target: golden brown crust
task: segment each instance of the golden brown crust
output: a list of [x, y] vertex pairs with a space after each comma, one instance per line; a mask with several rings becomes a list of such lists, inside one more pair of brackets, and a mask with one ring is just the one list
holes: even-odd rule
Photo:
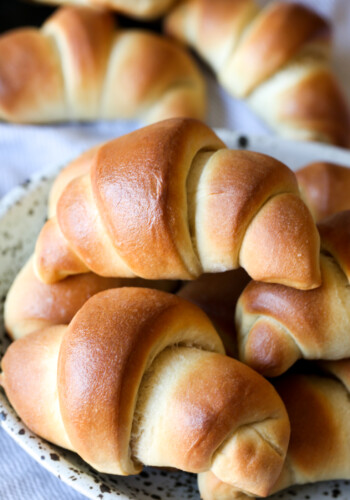
[[114, 18], [106, 11], [91, 11], [91, 9], [65, 7], [57, 11], [43, 26], [43, 33], [54, 41], [61, 61], [63, 73], [65, 77], [65, 84], [66, 104], [70, 119], [90, 119], [99, 114], [99, 107], [100, 95], [108, 65], [109, 57], [115, 33]]
[[51, 188], [49, 197], [48, 208], [48, 214], [49, 218], [53, 217], [56, 213], [56, 209], [58, 201], [61, 195], [70, 182], [76, 178], [88, 173], [92, 163], [95, 154], [99, 147], [100, 146], [95, 146], [82, 154], [76, 159], [70, 162], [57, 176]]
[[[268, 200], [283, 192], [299, 193], [294, 174], [285, 165], [271, 157], [254, 152], [222, 149], [209, 156], [203, 170], [198, 173], [194, 167], [192, 176], [199, 177], [193, 188], [191, 184], [191, 175], [188, 180], [189, 190], [189, 199], [195, 197], [196, 218], [193, 231], [195, 240], [197, 244], [197, 250], [204, 267], [216, 267], [218, 261], [224, 269], [236, 268], [242, 260], [241, 250], [249, 226], [256, 215]], [[218, 265], [217, 271], [221, 270]]]
[[309, 132], [309, 139], [317, 141], [328, 142], [335, 145], [348, 148], [350, 145], [350, 118], [348, 105], [341, 89], [334, 76], [330, 71], [328, 67], [320, 67], [319, 70], [313, 72], [306, 78], [301, 79], [299, 83], [293, 87], [280, 94], [279, 118], [282, 126], [285, 124], [295, 129], [302, 128]]
[[0, 84], [3, 89], [0, 101], [0, 118], [20, 122], [49, 122], [69, 120], [84, 120], [126, 118], [140, 118], [147, 121], [154, 121], [171, 117], [184, 116], [204, 118], [206, 103], [204, 80], [190, 56], [177, 44], [158, 35], [145, 31], [115, 29], [113, 15], [107, 11], [80, 7], [63, 7], [54, 13], [43, 26], [41, 30], [30, 29], [13, 31], [0, 38]]
[[57, 219], [58, 225], [67, 244], [67, 253], [70, 252], [79, 256], [80, 261], [86, 263], [88, 269], [105, 277], [116, 276], [134, 277], [134, 272], [120, 258], [115, 251], [112, 240], [106, 230], [95, 202], [89, 175], [90, 174], [74, 179], [67, 187], [62, 194], [58, 202], [57, 211]]
[[57, 387], [57, 357], [62, 338], [66, 330], [66, 326], [54, 326], [30, 335], [11, 344], [1, 362], [2, 373], [1, 384], [16, 411], [31, 430], [48, 440], [66, 448], [73, 449], [63, 424], [59, 407]]
[[[183, 378], [172, 395], [166, 427], [166, 434], [170, 442], [179, 442], [176, 452], [176, 467], [186, 470], [191, 468], [197, 472], [210, 469], [217, 470], [221, 478], [227, 477], [230, 483], [233, 476], [241, 477], [236, 486], [258, 494], [267, 494], [271, 485], [276, 479], [276, 470], [281, 462], [281, 456], [288, 443], [285, 425], [278, 410], [274, 415], [272, 408], [278, 408], [278, 399], [272, 397], [271, 389], [257, 374], [230, 358], [217, 354], [205, 354], [187, 376]], [[272, 420], [277, 420], [272, 425], [275, 435], [276, 442], [268, 430]], [[263, 438], [257, 446], [256, 438], [261, 429]], [[275, 453], [266, 453], [266, 446], [275, 447]], [[183, 439], [180, 443], [178, 438], [181, 434]], [[239, 398], [244, 392], [245, 398]], [[232, 446], [233, 439], [237, 444]], [[256, 411], [251, 412], [252, 406]], [[255, 415], [259, 415], [258, 422]], [[265, 416], [266, 422], [262, 425]]]
[[[312, 217], [299, 197], [295, 176], [286, 166], [270, 157], [256, 153], [228, 150], [212, 130], [199, 121], [188, 119], [171, 119], [139, 130], [104, 144], [95, 152], [89, 173], [73, 180], [66, 186], [59, 199], [56, 219], [50, 219], [40, 234], [36, 247], [36, 270], [43, 281], [51, 283], [77, 271], [85, 272], [89, 269], [103, 276], [142, 277], [149, 279], [190, 279], [198, 276], [203, 272], [219, 272], [237, 268], [241, 264], [253, 278], [284, 283], [301, 288], [310, 289], [320, 284], [318, 261], [319, 237]], [[260, 248], [261, 254], [259, 260], [255, 248]]]
[[[341, 446], [334, 410], [322, 393], [322, 379], [318, 379], [316, 384], [312, 377], [294, 375], [277, 382], [276, 386], [286, 406], [293, 430], [288, 452], [293, 460], [293, 464], [303, 470], [304, 475], [310, 477], [316, 470], [323, 471], [329, 463], [329, 455], [336, 454]], [[337, 391], [339, 385], [330, 383], [330, 387], [334, 386]], [[321, 387], [321, 391], [318, 387], [318, 380]]]
[[[196, 153], [202, 149], [216, 149], [224, 146], [214, 133], [202, 123], [192, 120], [177, 120], [173, 119], [141, 129], [112, 141], [101, 147], [95, 157], [95, 161], [91, 170], [91, 188], [85, 184], [84, 190], [87, 196], [93, 196], [99, 210], [98, 214], [95, 205], [87, 204], [84, 198], [76, 199], [80, 184], [70, 184], [63, 197], [61, 195], [59, 212], [60, 224], [74, 241], [81, 239], [81, 227], [86, 228], [84, 244], [85, 248], [79, 251], [81, 257], [88, 252], [87, 244], [95, 255], [96, 233], [100, 234], [104, 241], [100, 249], [102, 256], [111, 246], [108, 240], [112, 241], [116, 250], [114, 259], [124, 263], [125, 270], [121, 276], [137, 274], [143, 277], [154, 279], [159, 275], [173, 279], [188, 279], [199, 273], [200, 266], [193, 250], [187, 223], [186, 177]], [[41, 270], [46, 269], [46, 260], [54, 256], [50, 248], [55, 238], [45, 238], [45, 229], [37, 244], [37, 259], [36, 264], [41, 277], [45, 275]], [[70, 201], [74, 201], [76, 209], [79, 210], [79, 228], [70, 224], [69, 216], [74, 221], [76, 210], [70, 210]], [[98, 265], [113, 263], [110, 252], [102, 263], [99, 257]], [[62, 267], [58, 262], [54, 275], [53, 280], [60, 274]], [[102, 235], [100, 217], [108, 231], [106, 236]], [[80, 210], [83, 202], [86, 209], [94, 213], [92, 218], [86, 216], [85, 208]], [[65, 241], [61, 238], [62, 247], [66, 250]], [[138, 196], [137, 205], [135, 201], [135, 192]], [[157, 248], [157, 259], [153, 258]]]
[[[202, 338], [203, 346], [208, 349], [220, 349], [220, 343], [215, 343], [212, 326], [200, 310], [174, 296], [147, 289], [143, 290], [126, 288], [122, 291], [114, 290], [108, 291], [95, 295], [77, 314], [70, 325], [61, 345], [58, 369], [58, 382], [62, 417], [69, 436], [74, 446], [82, 457], [97, 468], [106, 472], [128, 474], [141, 470], [139, 466], [131, 461], [128, 452], [131, 433], [132, 417], [135, 408], [137, 393], [144, 372], [159, 352], [166, 347], [167, 343], [192, 342], [196, 345], [196, 338]], [[83, 372], [77, 372], [77, 368], [86, 362], [86, 355], [92, 349], [95, 358], [90, 361]], [[96, 442], [105, 444], [100, 456], [96, 452]], [[106, 318], [106, 302], [110, 312]], [[93, 417], [98, 410], [99, 420]], [[89, 393], [85, 390], [87, 383], [90, 388]], [[130, 304], [132, 304], [132, 314], [130, 314]], [[191, 315], [191, 323], [186, 319]], [[194, 323], [197, 331], [193, 331]]]
[[[40, 236], [36, 242], [34, 268], [42, 281], [48, 283], [53, 283], [63, 279], [70, 275], [85, 273], [89, 272], [88, 268], [77, 255], [71, 250], [67, 241], [64, 237], [60, 228], [56, 221], [56, 215], [46, 222], [41, 231]], [[54, 252], [51, 247], [50, 242], [54, 243]], [[40, 268], [40, 273], [36, 270]]]
[[276, 324], [268, 318], [257, 319], [257, 320], [250, 329], [249, 334], [244, 346], [244, 350], [240, 350], [239, 358], [257, 371], [265, 376], [270, 377], [278, 376], [288, 370], [301, 356], [300, 350], [294, 339], [287, 335], [284, 325]]
[[[195, 155], [202, 149], [210, 150], [220, 148], [223, 144], [210, 129], [199, 122], [188, 120], [170, 120], [137, 131], [110, 142], [101, 148], [96, 157], [91, 173], [92, 188], [99, 212], [121, 258], [135, 274], [153, 279], [160, 268], [168, 278], [191, 278], [199, 273], [200, 265], [193, 251], [187, 220], [186, 179]], [[157, 249], [157, 259], [154, 261], [154, 249]], [[135, 201], [135, 193], [137, 193], [137, 205]], [[112, 200], [118, 200], [117, 204]]]
[[[43, 121], [54, 112], [58, 118], [62, 118], [64, 111], [57, 106], [57, 102], [61, 103], [64, 99], [64, 84], [59, 61], [54, 45], [50, 39], [44, 38], [36, 29], [22, 29], [3, 35], [0, 39], [0, 80], [1, 84], [0, 111], [1, 118], [11, 121], [23, 121], [30, 120], [35, 121], [41, 118]], [[41, 84], [45, 81], [45, 86]]]
[[344, 341], [344, 336], [342, 332], [346, 331], [350, 323], [350, 317], [347, 311], [348, 295], [348, 281], [338, 266], [332, 259], [322, 256], [321, 262], [322, 286], [316, 289], [307, 291], [296, 290], [285, 286], [252, 282], [248, 286], [243, 293], [238, 303], [237, 312], [240, 358], [258, 371], [268, 376], [276, 376], [282, 373], [301, 357], [308, 359], [339, 359], [345, 356], [350, 348]]
[[[305, 6], [294, 3], [273, 2], [262, 11], [254, 20], [242, 37], [234, 55], [223, 73], [223, 83], [227, 74], [231, 76], [236, 73], [243, 81], [239, 89], [239, 94], [244, 97], [251, 93], [257, 86], [277, 72], [281, 67], [287, 63], [309, 44], [317, 42], [326, 42], [330, 35], [330, 28], [326, 21], [314, 12]], [[297, 31], [294, 26], [298, 26]]]
[[122, 118], [134, 118], [139, 116], [148, 122], [154, 122], [171, 117], [178, 117], [187, 116], [197, 118], [203, 118], [205, 111], [205, 93], [203, 79], [189, 56], [183, 49], [173, 42], [156, 34], [141, 30], [135, 31], [124, 31], [119, 32], [116, 36], [111, 55], [101, 103], [101, 113], [103, 117], [110, 119], [117, 117]]
[[210, 64], [216, 69], [219, 69], [228, 59], [232, 51], [236, 46], [247, 23], [251, 21], [258, 11], [257, 7], [254, 0], [221, 0], [213, 2], [210, 0], [192, 0], [179, 2], [174, 9], [165, 19], [164, 24], [164, 28], [166, 33], [184, 42], [188, 43]]
[[318, 233], [315, 227], [310, 213], [305, 205], [297, 195], [289, 193], [271, 197], [254, 218], [247, 231], [241, 248], [240, 263], [243, 267], [250, 270], [250, 274], [254, 279], [269, 282], [276, 282], [300, 289], [310, 289], [318, 287], [321, 282], [319, 270], [319, 250], [320, 241]]
[[51, 285], [45, 285], [35, 276], [33, 268], [33, 259], [31, 258], [19, 273], [8, 294], [5, 304], [5, 323], [7, 331], [14, 340], [31, 332], [51, 325], [68, 324], [76, 313], [89, 297], [102, 290], [126, 285], [129, 280], [111, 279], [105, 278], [89, 273], [73, 276]]
[[344, 382], [344, 375], [349, 372], [349, 360], [336, 361], [338, 362], [323, 363], [323, 368], [335, 375], [335, 377], [310, 375], [288, 375], [277, 381], [276, 387], [286, 406], [290, 418], [292, 431], [286, 464], [278, 481], [274, 487], [274, 492], [293, 484], [301, 484], [332, 479], [343, 479], [349, 477], [349, 453], [347, 445], [347, 439], [350, 413], [348, 402], [348, 388]]
[[317, 222], [338, 212], [350, 209], [350, 199], [349, 195], [350, 189], [350, 168], [348, 167], [326, 162], [314, 162], [304, 167], [296, 172], [297, 179], [300, 187], [301, 195]]

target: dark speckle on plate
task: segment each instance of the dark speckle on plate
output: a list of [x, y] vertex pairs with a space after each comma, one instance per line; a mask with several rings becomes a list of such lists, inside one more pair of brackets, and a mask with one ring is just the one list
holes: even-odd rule
[[245, 136], [240, 136], [238, 139], [238, 146], [243, 149], [246, 149], [248, 147], [249, 143], [248, 138]]

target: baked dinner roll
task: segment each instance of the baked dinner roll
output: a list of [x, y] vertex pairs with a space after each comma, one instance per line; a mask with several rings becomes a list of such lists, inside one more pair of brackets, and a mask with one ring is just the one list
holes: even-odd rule
[[[289, 374], [276, 381], [275, 386], [285, 405], [290, 419], [291, 427], [291, 436], [287, 456], [280, 476], [271, 492], [276, 492], [291, 486], [328, 480], [341, 479], [350, 479], [350, 450], [348, 437], [350, 432], [350, 406], [349, 401], [350, 377], [350, 361], [348, 359], [331, 363], [324, 363], [323, 368], [329, 372], [329, 376], [322, 374]], [[211, 471], [199, 475], [199, 487], [202, 500], [248, 500], [252, 498], [222, 482]]]
[[100, 119], [139, 119], [150, 122], [172, 117], [185, 116], [204, 118], [206, 103], [205, 87], [203, 78], [189, 54], [175, 43], [159, 35], [142, 30], [123, 30], [116, 27], [111, 13], [82, 7], [65, 7], [56, 11], [46, 22], [41, 29], [31, 28], [18, 29], [0, 36], [0, 119], [9, 121], [27, 123], [40, 123], [73, 120], [86, 121]]
[[237, 304], [236, 319], [240, 359], [266, 376], [276, 376], [284, 372], [299, 358], [336, 360], [350, 357], [350, 290], [349, 286], [350, 272], [350, 211], [344, 211], [324, 220], [318, 226], [321, 236], [321, 245], [323, 252], [321, 259], [322, 286], [316, 290], [302, 291], [280, 285], [261, 283], [253, 281], [246, 287]]
[[43, 282], [52, 283], [70, 275], [92, 271], [102, 276], [127, 277], [137, 276], [148, 279], [193, 279], [204, 272], [221, 272], [242, 266], [255, 279], [278, 282], [301, 288], [312, 288], [320, 284], [319, 263], [319, 237], [311, 215], [299, 196], [295, 175], [284, 165], [270, 157], [253, 152], [228, 150], [212, 130], [200, 122], [189, 119], [172, 119], [149, 126], [104, 144], [92, 156], [92, 162], [88, 174], [78, 177], [66, 186], [59, 198], [56, 215], [46, 223], [37, 241], [35, 255], [36, 272]]
[[296, 174], [302, 198], [309, 208], [316, 221], [319, 221], [338, 212], [350, 209], [350, 168], [327, 162], [316, 162], [308, 165], [296, 172]]
[[165, 13], [177, 0], [35, 0], [42, 3], [76, 5], [85, 5], [98, 8], [103, 7], [113, 10], [115, 10], [126, 15], [136, 18], [149, 20], [156, 18]]
[[248, 274], [241, 268], [236, 270], [219, 273], [204, 274], [195, 280], [184, 282], [177, 293], [177, 295], [198, 305], [209, 316], [220, 336], [224, 344], [226, 354], [233, 357], [237, 357], [237, 342], [235, 324], [235, 310], [237, 301], [243, 290], [250, 280]]
[[94, 468], [105, 473], [128, 475], [140, 472], [143, 465], [168, 466], [191, 472], [213, 471], [220, 479], [253, 494], [266, 495], [280, 473], [289, 441], [289, 421], [283, 404], [271, 384], [244, 364], [223, 355], [221, 340], [206, 315], [194, 305], [174, 295], [150, 289], [121, 288], [101, 292], [88, 300], [75, 316], [69, 326], [57, 326], [35, 332], [14, 342], [8, 349], [2, 361], [1, 382], [12, 405], [30, 429], [50, 441], [75, 451]]
[[16, 277], [7, 295], [4, 310], [4, 318], [6, 330], [12, 339], [17, 339], [36, 330], [55, 325], [68, 324], [76, 313], [91, 296], [103, 290], [128, 286], [136, 287], [140, 286], [154, 288], [166, 291], [173, 291], [177, 286], [177, 281], [149, 281], [138, 278], [134, 279], [122, 278], [105, 278], [92, 273], [88, 273], [72, 276], [53, 284], [44, 284], [36, 276], [33, 269], [33, 258], [31, 257]]
[[330, 28], [326, 21], [305, 6], [299, 4], [279, 1], [271, 2], [263, 9], [258, 8], [254, 0], [181, 0], [169, 14], [165, 23], [165, 32], [189, 44], [213, 69], [222, 85], [234, 96], [245, 99], [252, 109], [278, 133], [287, 137], [300, 140], [316, 140], [348, 147], [350, 143], [350, 123], [348, 106], [330, 66]]

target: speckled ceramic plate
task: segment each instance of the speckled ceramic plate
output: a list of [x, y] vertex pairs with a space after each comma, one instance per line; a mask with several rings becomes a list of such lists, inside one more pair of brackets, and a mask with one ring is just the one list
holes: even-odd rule
[[[178, 472], [168, 472], [148, 468], [140, 475], [126, 478], [99, 474], [86, 464], [76, 455], [49, 444], [35, 436], [27, 429], [11, 408], [2, 390], [0, 390], [0, 418], [3, 429], [43, 466], [65, 482], [91, 499], [136, 499], [140, 500], [153, 499], [199, 499], [195, 475]], [[33, 250], [36, 238], [45, 219], [47, 196], [52, 181], [59, 168], [35, 176], [29, 181], [15, 189], [0, 202], [0, 297], [1, 303], [0, 322], [2, 326], [2, 307], [9, 287], [15, 276]], [[259, 151], [276, 157], [295, 169], [311, 161], [321, 160], [338, 162], [350, 166], [350, 153], [340, 149], [314, 144], [304, 144], [288, 142], [272, 137], [243, 137], [222, 129], [219, 134], [229, 147]], [[350, 482], [337, 481], [286, 490], [272, 497], [288, 500], [317, 499], [332, 497], [346, 500], [350, 498]], [[0, 358], [8, 345], [8, 340], [1, 325], [0, 332]]]

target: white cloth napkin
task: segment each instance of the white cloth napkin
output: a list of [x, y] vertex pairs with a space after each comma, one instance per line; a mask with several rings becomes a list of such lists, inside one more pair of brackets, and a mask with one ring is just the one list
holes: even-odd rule
[[[24, 126], [0, 124], [0, 197], [17, 184], [27, 179], [33, 172], [47, 167], [64, 164], [82, 151], [102, 141], [129, 132], [141, 124], [134, 122], [102, 122], [93, 124], [83, 124], [48, 126]], [[0, 500], [62, 500], [77, 500], [84, 497], [68, 487], [46, 471], [31, 458], [0, 429]], [[264, 125], [242, 102], [236, 101], [217, 85], [213, 76], [206, 71], [210, 103], [207, 123], [214, 127], [225, 127], [245, 133], [254, 134], [265, 134], [270, 132]], [[350, 0], [299, 0], [299, 2], [309, 5], [331, 20], [334, 26], [334, 64], [350, 103]], [[260, 4], [266, 4], [270, 0], [260, 0]]]

